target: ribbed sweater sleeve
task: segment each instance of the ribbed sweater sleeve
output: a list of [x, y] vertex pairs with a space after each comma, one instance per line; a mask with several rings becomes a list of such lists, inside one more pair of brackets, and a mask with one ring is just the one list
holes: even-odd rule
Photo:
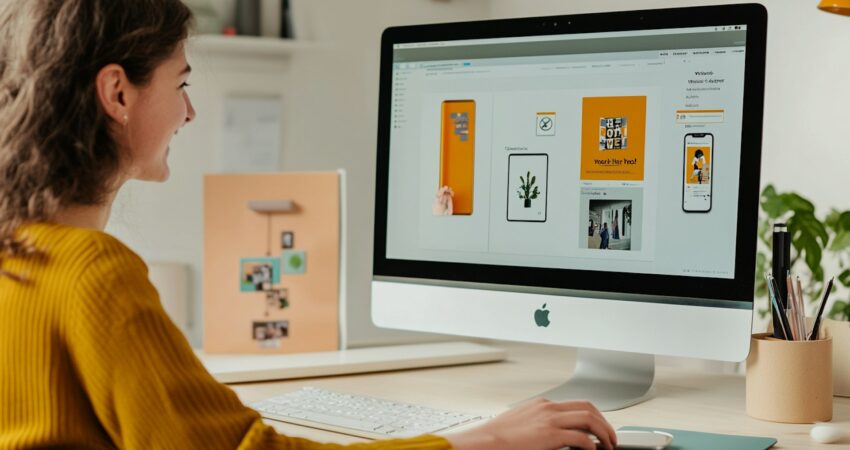
[[167, 316], [159, 301], [157, 292], [148, 280], [146, 267], [140, 258], [117, 241], [106, 239], [99, 242], [86, 267], [79, 276], [72, 294], [76, 303], [65, 331], [66, 344], [78, 378], [102, 427], [117, 447], [128, 449], [313, 449], [326, 450], [342, 448], [359, 449], [450, 449], [451, 445], [444, 438], [433, 436], [349, 445], [323, 444], [277, 434], [274, 429], [264, 424], [257, 413], [243, 405], [232, 390], [214, 380], [193, 353], [186, 339]]

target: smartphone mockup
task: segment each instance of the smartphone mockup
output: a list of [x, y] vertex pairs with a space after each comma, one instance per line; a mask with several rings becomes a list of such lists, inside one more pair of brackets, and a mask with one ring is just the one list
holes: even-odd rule
[[683, 167], [684, 165], [682, 208], [685, 213], [708, 213], [712, 207], [714, 148], [714, 136], [710, 133], [687, 133], [684, 138], [684, 153]]
[[453, 215], [471, 215], [473, 210], [474, 178], [475, 122], [475, 100], [447, 100], [442, 103], [440, 166], [440, 175], [439, 186], [449, 186], [453, 192]]

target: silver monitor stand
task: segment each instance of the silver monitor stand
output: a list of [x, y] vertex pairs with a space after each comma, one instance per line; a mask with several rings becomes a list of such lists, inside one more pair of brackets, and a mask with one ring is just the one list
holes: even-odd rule
[[575, 371], [569, 381], [543, 393], [539, 396], [553, 401], [578, 400], [589, 400], [601, 411], [610, 411], [622, 409], [642, 402], [651, 398], [650, 390], [654, 381], [655, 361], [654, 355], [592, 349], [578, 349]]

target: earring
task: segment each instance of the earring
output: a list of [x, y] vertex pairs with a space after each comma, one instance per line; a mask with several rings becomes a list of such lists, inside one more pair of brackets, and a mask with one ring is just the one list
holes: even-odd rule
[[125, 114], [123, 117], [123, 123], [125, 127], [128, 125], [128, 115]]

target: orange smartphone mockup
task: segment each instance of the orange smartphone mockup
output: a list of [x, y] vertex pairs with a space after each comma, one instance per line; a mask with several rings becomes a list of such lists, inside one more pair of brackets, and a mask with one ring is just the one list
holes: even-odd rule
[[471, 215], [473, 210], [474, 160], [475, 118], [475, 100], [447, 100], [442, 103], [440, 174], [440, 187], [447, 186], [453, 190], [453, 215]]

